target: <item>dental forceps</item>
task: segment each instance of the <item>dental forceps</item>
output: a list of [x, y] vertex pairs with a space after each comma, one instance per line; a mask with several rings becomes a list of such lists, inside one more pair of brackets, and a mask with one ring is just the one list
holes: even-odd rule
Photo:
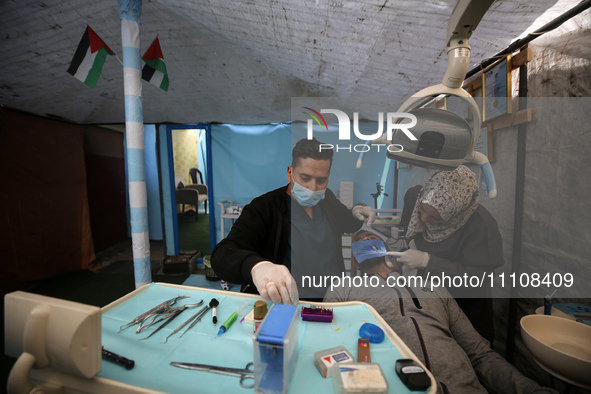
[[182, 324], [170, 334], [166, 337], [165, 341], [160, 343], [166, 343], [169, 337], [175, 334], [179, 331], [186, 325], [193, 320], [195, 321], [181, 335], [181, 338], [191, 327], [195, 325], [212, 306], [212, 303], [217, 303], [217, 299], [213, 298], [209, 305], [204, 307]]
[[[254, 366], [253, 361], [246, 364], [245, 368], [230, 368], [211, 365], [203, 364], [190, 363], [176, 362], [171, 362], [170, 364], [177, 367], [195, 370], [227, 375], [240, 377], [240, 385], [241, 387], [249, 389], [254, 387]], [[251, 379], [253, 382], [251, 385], [244, 384], [244, 380]]]
[[180, 308], [188, 307], [197, 306], [204, 302], [202, 299], [199, 303], [195, 304], [180, 306], [179, 307], [165, 306], [159, 310], [150, 315], [146, 316], [142, 322], [141, 322], [136, 330], [136, 333], [140, 333], [144, 329], [161, 322], [166, 319], [172, 314]]
[[203, 303], [203, 299], [199, 302], [194, 304], [186, 304], [181, 306], [169, 308], [168, 314], [155, 322], [150, 324], [151, 325], [163, 321], [163, 323], [153, 332], [148, 336], [139, 340], [144, 340], [149, 338], [156, 333], [169, 324], [173, 320], [177, 317], [186, 309], [197, 306], [201, 305]]
[[155, 315], [160, 314], [163, 309], [172, 307], [178, 300], [183, 298], [187, 298], [190, 296], [177, 296], [158, 305], [144, 313], [138, 316], [126, 324], [121, 326], [119, 332], [120, 332], [134, 325], [143, 323], [147, 319], [151, 316]]

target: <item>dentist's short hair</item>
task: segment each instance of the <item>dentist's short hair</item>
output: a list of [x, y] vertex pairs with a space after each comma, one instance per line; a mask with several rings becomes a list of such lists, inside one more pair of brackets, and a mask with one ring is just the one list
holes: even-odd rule
[[294, 169], [299, 163], [299, 159], [311, 158], [317, 160], [329, 160], [331, 165], [334, 153], [332, 149], [320, 149], [323, 143], [319, 141], [314, 137], [313, 139], [309, 140], [305, 138], [297, 142], [292, 151], [292, 161], [291, 165]]

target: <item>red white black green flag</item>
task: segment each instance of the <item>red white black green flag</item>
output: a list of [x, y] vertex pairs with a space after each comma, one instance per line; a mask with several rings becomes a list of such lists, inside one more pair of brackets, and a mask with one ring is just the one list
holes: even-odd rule
[[165, 91], [168, 91], [169, 83], [168, 74], [166, 68], [158, 37], [156, 38], [143, 56], [144, 66], [142, 70], [142, 79], [147, 81]]
[[102, 68], [106, 60], [107, 55], [114, 55], [114, 53], [94, 31], [88, 25], [80, 42], [69, 67], [66, 71], [90, 87], [94, 88], [102, 71]]

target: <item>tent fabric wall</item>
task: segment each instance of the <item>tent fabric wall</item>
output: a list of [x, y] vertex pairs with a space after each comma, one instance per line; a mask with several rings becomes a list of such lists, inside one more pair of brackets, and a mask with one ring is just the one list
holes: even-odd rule
[[203, 178], [204, 183], [207, 184], [208, 182], [208, 173], [209, 169], [207, 167], [207, 151], [206, 142], [207, 140], [206, 135], [207, 131], [206, 126], [201, 126], [205, 128], [194, 130], [196, 131], [198, 140], [197, 145], [198, 166], [197, 168], [201, 171]]
[[[522, 248], [520, 265], [524, 271], [553, 272], [571, 272], [579, 283], [584, 283], [587, 289], [591, 274], [589, 257], [591, 252], [591, 212], [589, 201], [591, 190], [591, 155], [591, 134], [588, 129], [591, 122], [591, 59], [579, 57], [579, 53], [570, 53], [570, 47], [562, 42], [571, 40], [571, 34], [566, 34], [554, 43], [548, 41], [549, 47], [533, 46], [533, 60], [528, 65], [528, 103], [534, 114], [534, 121], [527, 126]], [[548, 374], [535, 364], [518, 334], [516, 341], [515, 364], [527, 374], [541, 381], [548, 381]], [[543, 303], [542, 299], [520, 298], [518, 302], [518, 317], [532, 313]], [[588, 292], [575, 298], [565, 298], [560, 290], [554, 295], [554, 302], [579, 302], [590, 304]], [[573, 388], [572, 393], [587, 392]], [[495, 212], [502, 218], [501, 212]]]
[[[213, 200], [217, 203], [228, 199], [238, 204], [247, 204], [254, 198], [266, 192], [287, 184], [287, 167], [290, 163], [291, 152], [290, 125], [286, 124], [252, 125], [239, 125], [220, 124], [211, 126], [213, 186]], [[220, 209], [216, 204], [215, 209], [216, 223], [216, 240], [220, 241]], [[226, 233], [230, 226], [229, 219], [226, 224]]]
[[84, 136], [84, 146], [89, 207], [94, 248], [97, 253], [128, 239], [126, 215], [125, 192], [126, 187], [125, 176], [125, 168], [123, 146], [123, 133], [116, 131], [94, 126], [87, 126]]
[[174, 184], [173, 180], [174, 172], [174, 167], [172, 153], [172, 125], [159, 125], [157, 135], [159, 149], [161, 182], [161, 200], [163, 216], [163, 235], [166, 247], [166, 255], [178, 255], [179, 251], [178, 232], [178, 228], [176, 214], [176, 208], [173, 203]]
[[0, 288], [3, 293], [18, 289], [26, 289], [41, 281], [65, 272], [88, 267], [95, 257], [90, 226], [83, 144], [84, 127], [38, 117], [33, 117], [17, 112], [0, 108], [0, 177], [2, 184], [0, 195], [0, 259], [1, 263]]
[[160, 204], [160, 187], [159, 183], [156, 141], [156, 129], [154, 125], [144, 125], [144, 152], [146, 179], [146, 184], [148, 207], [148, 216], [149, 240], [162, 240], [163, 238], [161, 209]]

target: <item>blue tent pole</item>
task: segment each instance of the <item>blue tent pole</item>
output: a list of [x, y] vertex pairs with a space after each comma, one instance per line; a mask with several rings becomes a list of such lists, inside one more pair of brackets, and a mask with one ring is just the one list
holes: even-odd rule
[[[215, 209], [214, 193], [213, 170], [212, 160], [211, 129], [211, 125], [205, 126], [206, 150], [206, 173], [208, 189], [209, 218], [210, 222], [210, 252], [214, 252], [213, 251], [216, 245], [215, 214], [216, 210]], [[220, 220], [225, 220], [221, 218]]]
[[141, 0], [118, 0], [120, 9], [121, 30], [123, 54], [124, 89], [125, 101], [125, 130], [129, 199], [132, 246], [134, 265], [135, 286], [137, 288], [152, 282], [148, 220], [148, 215], [144, 150], [143, 108], [142, 101], [141, 64], [139, 26], [141, 19]]

